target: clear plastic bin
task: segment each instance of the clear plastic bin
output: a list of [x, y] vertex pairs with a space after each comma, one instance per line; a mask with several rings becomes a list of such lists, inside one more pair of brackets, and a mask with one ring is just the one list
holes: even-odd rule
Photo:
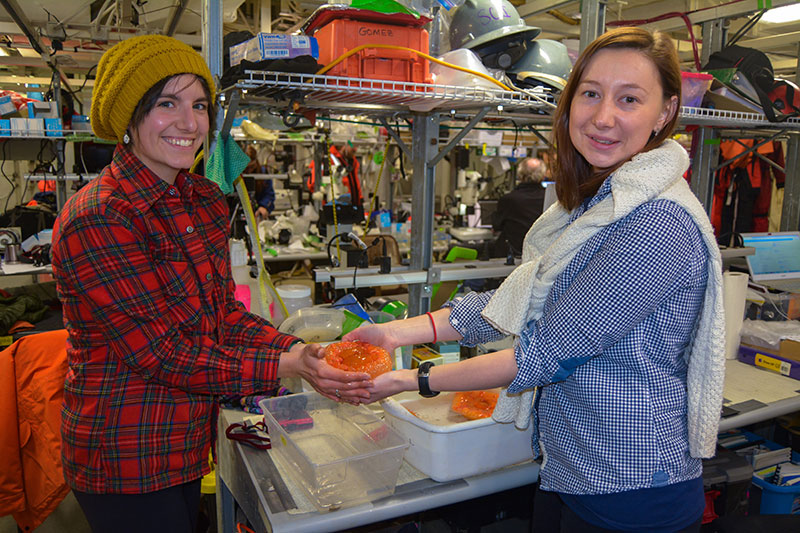
[[702, 103], [703, 97], [706, 91], [710, 88], [713, 78], [712, 74], [687, 72], [681, 72], [682, 80], [682, 92], [681, 105], [688, 107], [700, 107]]
[[320, 510], [332, 510], [371, 501], [393, 494], [405, 451], [409, 445], [408, 441], [380, 419], [367, 407], [334, 402], [314, 392], [263, 399], [260, 403], [272, 442], [271, 456], [292, 475], [294, 480]]

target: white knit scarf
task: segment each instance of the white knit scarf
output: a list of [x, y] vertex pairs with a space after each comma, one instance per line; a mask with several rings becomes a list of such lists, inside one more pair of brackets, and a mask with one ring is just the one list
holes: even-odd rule
[[[568, 225], [570, 214], [558, 202], [551, 206], [532, 226], [526, 236], [523, 247], [523, 264], [513, 271], [497, 290], [482, 314], [495, 327], [508, 334], [519, 335], [530, 321], [541, 317], [545, 300], [554, 282], [585, 243], [599, 231], [625, 217], [642, 204], [658, 199], [674, 201], [688, 212], [701, 232], [707, 249], [708, 263], [708, 278], [704, 304], [686, 355], [688, 359], [688, 425], [690, 452], [693, 457], [710, 457], [714, 455], [722, 401], [724, 374], [724, 320], [722, 296], [722, 262], [712, 227], [706, 213], [682, 176], [689, 164], [688, 155], [678, 143], [668, 140], [653, 150], [638, 154], [614, 172], [611, 178], [611, 194]], [[530, 415], [532, 391], [519, 395], [507, 395], [504, 390], [493, 417], [502, 422], [517, 421], [517, 425], [526, 425]]]

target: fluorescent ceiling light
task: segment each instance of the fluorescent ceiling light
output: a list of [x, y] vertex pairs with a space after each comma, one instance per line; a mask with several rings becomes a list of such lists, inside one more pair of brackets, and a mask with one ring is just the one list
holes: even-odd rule
[[768, 10], [760, 19], [761, 22], [776, 23], [786, 23], [800, 20], [800, 3], [796, 3]]

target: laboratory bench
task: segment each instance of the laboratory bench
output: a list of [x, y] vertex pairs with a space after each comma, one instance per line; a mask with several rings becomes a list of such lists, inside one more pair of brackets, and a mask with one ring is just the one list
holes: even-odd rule
[[727, 360], [723, 405], [723, 417], [718, 428], [720, 432], [772, 419], [796, 411], [800, 411], [800, 380], [795, 379], [736, 360]]
[[[404, 461], [400, 470], [397, 487], [393, 495], [372, 502], [334, 511], [319, 512], [294, 483], [282, 466], [272, 461], [269, 452], [260, 451], [225, 438], [225, 429], [231, 424], [256, 415], [230, 409], [222, 409], [218, 420], [217, 469], [217, 508], [218, 532], [229, 533], [236, 531], [235, 507], [239, 507], [256, 531], [272, 531], [278, 533], [306, 533], [344, 530], [417, 514], [422, 512], [532, 484], [538, 480], [539, 463], [532, 461], [510, 466], [482, 475], [441, 483], [432, 480]], [[719, 431], [736, 428], [771, 419], [800, 409], [800, 381], [729, 359], [726, 363], [726, 379], [724, 391], [724, 411]]]
[[319, 512], [282, 469], [282, 465], [271, 460], [269, 452], [258, 450], [225, 438], [225, 430], [232, 423], [242, 421], [253, 414], [222, 408], [218, 421], [217, 462], [217, 508], [218, 532], [231, 533], [236, 531], [235, 506], [239, 507], [256, 532], [269, 531], [277, 533], [305, 533], [338, 531], [377, 523], [532, 484], [538, 480], [539, 464], [532, 461], [510, 466], [482, 475], [445, 482], [435, 482], [404, 461], [400, 470], [397, 487], [393, 495], [371, 502], [339, 510]]

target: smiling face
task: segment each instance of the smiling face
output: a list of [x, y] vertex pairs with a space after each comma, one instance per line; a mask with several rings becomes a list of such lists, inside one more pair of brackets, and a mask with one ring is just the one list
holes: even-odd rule
[[653, 132], [661, 130], [677, 110], [677, 97], [664, 99], [659, 73], [653, 62], [645, 55], [637, 50], [622, 48], [607, 48], [597, 52], [586, 67], [576, 89], [569, 111], [569, 136], [575, 148], [596, 171], [612, 167], [627, 160], [644, 148]]
[[167, 82], [156, 101], [154, 106], [137, 125], [131, 127], [132, 151], [148, 168], [167, 183], [172, 184], [180, 170], [190, 168], [194, 161], [196, 154], [209, 130], [208, 97], [202, 85], [196, 76], [189, 74], [174, 76]]

